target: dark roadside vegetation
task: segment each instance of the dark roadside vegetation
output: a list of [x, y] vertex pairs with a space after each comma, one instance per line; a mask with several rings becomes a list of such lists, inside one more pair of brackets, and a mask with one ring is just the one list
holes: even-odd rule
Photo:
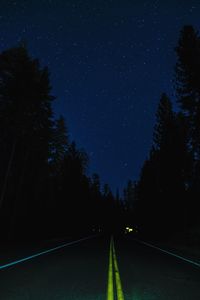
[[51, 93], [51, 88], [48, 69], [40, 65], [39, 60], [30, 57], [26, 45], [22, 43], [0, 53], [0, 209], [0, 240], [2, 244], [12, 245], [17, 241], [29, 242], [70, 239], [91, 234], [117, 232], [123, 233], [126, 226], [138, 227], [138, 237], [159, 242], [170, 241], [173, 246], [182, 245], [196, 250], [200, 249], [200, 223], [199, 212], [200, 190], [200, 37], [197, 31], [191, 26], [185, 26], [181, 31], [179, 40], [175, 50], [177, 57], [172, 83], [176, 92], [177, 110], [173, 110], [172, 103], [167, 94], [163, 93], [158, 106], [152, 144], [149, 154], [142, 168], [140, 177], [137, 182], [129, 180], [121, 197], [118, 192], [114, 195], [108, 184], [101, 186], [100, 179], [96, 173], [88, 177], [88, 157], [85, 151], [77, 148], [76, 143], [70, 140], [64, 116], [55, 117], [52, 107], [55, 98]]

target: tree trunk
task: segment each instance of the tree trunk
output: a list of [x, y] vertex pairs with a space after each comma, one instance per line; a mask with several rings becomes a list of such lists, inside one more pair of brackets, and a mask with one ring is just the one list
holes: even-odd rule
[[27, 167], [27, 163], [29, 156], [29, 152], [26, 152], [24, 159], [23, 166], [19, 180], [18, 185], [16, 192], [16, 196], [14, 200], [13, 207], [11, 213], [10, 226], [9, 235], [8, 233], [9, 238], [12, 238], [13, 230], [15, 229], [15, 225], [17, 217], [17, 211], [19, 206], [20, 208], [20, 197], [22, 189], [24, 182], [25, 175]]
[[12, 148], [8, 164], [4, 180], [1, 193], [0, 200], [0, 210], [3, 204], [7, 188], [8, 182], [9, 177], [13, 161], [15, 153], [15, 152], [17, 141], [16, 137], [13, 142]]

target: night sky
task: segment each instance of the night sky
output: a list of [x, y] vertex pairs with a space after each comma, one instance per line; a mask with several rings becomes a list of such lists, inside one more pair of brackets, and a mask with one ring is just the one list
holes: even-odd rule
[[172, 86], [173, 70], [176, 59], [174, 48], [177, 44], [180, 30], [185, 24], [192, 24], [196, 29], [200, 29], [200, 1], [196, 0], [151, 1], [133, 0], [20, 0], [0, 0], [0, 51], [16, 45], [21, 39], [26, 39], [29, 51], [32, 56], [40, 59], [42, 66], [48, 65], [51, 73], [52, 94], [58, 97], [53, 106], [56, 117], [63, 113], [69, 130], [71, 140], [75, 140], [78, 146], [85, 149], [90, 159], [89, 174], [96, 172], [100, 175], [102, 183], [109, 182], [114, 192], [118, 186], [121, 190], [129, 178], [137, 180], [143, 163], [151, 147], [153, 127], [155, 122], [155, 113], [161, 92], [167, 92], [173, 100], [174, 94]]

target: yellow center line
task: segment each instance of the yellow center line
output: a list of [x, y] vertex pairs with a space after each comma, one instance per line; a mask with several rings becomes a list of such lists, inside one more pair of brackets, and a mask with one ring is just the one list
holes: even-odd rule
[[107, 300], [114, 300], [113, 283], [113, 268], [112, 251], [112, 239], [111, 237], [110, 243], [109, 260], [108, 278], [108, 282], [107, 295]]
[[113, 281], [113, 260], [114, 262], [114, 269], [116, 286], [117, 296], [117, 300], [124, 300], [124, 298], [121, 281], [119, 271], [114, 244], [113, 237], [111, 237], [110, 244], [109, 258], [109, 262], [108, 281], [108, 285], [107, 296], [107, 300], [114, 300], [114, 296]]
[[114, 261], [115, 277], [116, 283], [117, 295], [117, 299], [120, 300], [124, 300], [124, 297], [122, 287], [119, 271], [118, 265], [117, 262], [116, 254], [114, 246], [114, 240], [113, 243], [113, 257]]

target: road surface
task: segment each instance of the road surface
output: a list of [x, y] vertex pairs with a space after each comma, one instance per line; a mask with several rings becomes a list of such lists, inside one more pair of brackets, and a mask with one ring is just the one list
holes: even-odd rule
[[[180, 300], [200, 300], [200, 268], [196, 266], [143, 244], [137, 242], [127, 236], [121, 237], [114, 237], [112, 243], [110, 237], [98, 236], [65, 246], [32, 258], [17, 264], [0, 269], [0, 300], [7, 300], [114, 300]], [[0, 266], [4, 265], [1, 261]]]

